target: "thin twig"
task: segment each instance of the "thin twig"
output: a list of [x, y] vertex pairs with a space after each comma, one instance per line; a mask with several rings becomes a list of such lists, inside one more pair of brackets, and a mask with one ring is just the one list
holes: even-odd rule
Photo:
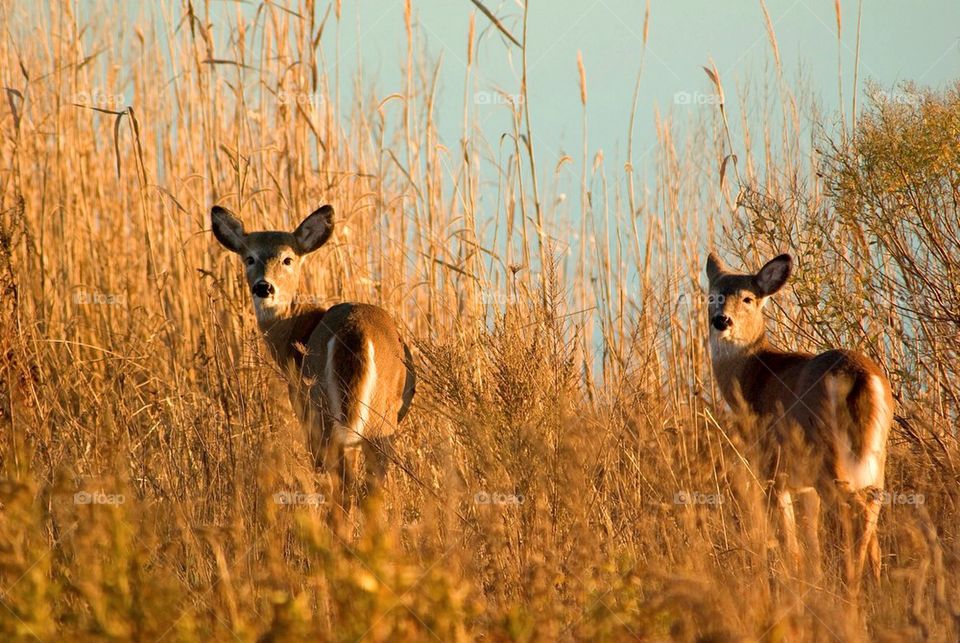
[[493, 13], [478, 0], [471, 0], [472, 3], [492, 22], [495, 27], [513, 43], [518, 47], [522, 47], [521, 43], [518, 41]]

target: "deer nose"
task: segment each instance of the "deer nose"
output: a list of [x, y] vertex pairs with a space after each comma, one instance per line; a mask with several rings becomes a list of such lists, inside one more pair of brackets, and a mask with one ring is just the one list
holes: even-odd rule
[[252, 287], [252, 294], [261, 298], [265, 298], [273, 295], [275, 291], [273, 285], [265, 281], [262, 280], [255, 283]]
[[733, 323], [732, 319], [727, 316], [723, 314], [718, 314], [713, 317], [711, 321], [714, 328], [719, 331], [723, 331], [728, 328], [732, 327]]

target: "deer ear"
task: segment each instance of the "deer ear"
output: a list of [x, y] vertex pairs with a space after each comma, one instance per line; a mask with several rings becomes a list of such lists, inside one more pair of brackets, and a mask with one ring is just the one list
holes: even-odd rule
[[329, 240], [334, 228], [334, 208], [329, 205], [324, 205], [316, 210], [303, 220], [293, 233], [295, 239], [298, 245], [299, 254], [303, 255], [317, 250]]
[[706, 273], [709, 281], [712, 282], [722, 275], [725, 271], [722, 263], [715, 253], [711, 252], [708, 256], [706, 264]]
[[244, 231], [242, 222], [232, 213], [228, 210], [220, 206], [214, 206], [211, 211], [212, 230], [215, 237], [219, 243], [229, 250], [238, 253], [244, 248], [246, 235]]
[[754, 277], [755, 285], [756, 283], [760, 295], [765, 297], [773, 294], [780, 290], [786, 282], [790, 276], [792, 271], [792, 260], [789, 254], [781, 254], [765, 264]]

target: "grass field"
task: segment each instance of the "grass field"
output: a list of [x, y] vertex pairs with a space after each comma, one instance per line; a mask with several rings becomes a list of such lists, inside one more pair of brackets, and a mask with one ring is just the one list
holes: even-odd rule
[[[166, 25], [137, 25], [137, 51], [111, 47], [119, 16], [80, 17], [73, 2], [43, 8], [17, 3], [0, 8], [0, 70], [6, 90], [0, 118], [0, 633], [3, 640], [672, 640], [685, 641], [956, 640], [960, 635], [960, 340], [960, 85], [939, 94], [906, 84], [860, 97], [856, 122], [840, 128], [772, 65], [770, 102], [703, 76], [704, 87], [732, 101], [755, 101], [763, 120], [730, 124], [721, 108], [680, 130], [667, 116], [657, 122], [656, 175], [647, 179], [590, 158], [585, 134], [579, 202], [570, 220], [557, 216], [553, 179], [572, 165], [528, 145], [531, 122], [523, 100], [512, 102], [514, 130], [501, 142], [484, 140], [468, 105], [461, 141], [437, 140], [432, 62], [420, 55], [409, 2], [405, 91], [389, 98], [365, 91], [339, 110], [333, 94], [335, 61], [313, 57], [315, 41], [339, 30], [339, 6], [260, 4], [257, 21], [235, 20], [231, 47], [214, 46], [207, 5], [171, 2]], [[892, 381], [897, 408], [887, 468], [889, 502], [880, 517], [883, 579], [851, 600], [834, 564], [816, 585], [787, 573], [756, 467], [755, 428], [728, 415], [710, 373], [702, 263], [713, 245], [736, 267], [754, 268], [781, 250], [795, 255], [797, 276], [769, 312], [774, 340], [789, 348], [857, 347], [879, 361]], [[218, 201], [240, 213], [251, 228], [291, 228], [320, 203], [334, 203], [340, 218], [334, 239], [309, 262], [304, 289], [324, 301], [365, 300], [389, 309], [413, 347], [421, 383], [381, 493], [367, 498], [347, 538], [330, 531], [324, 476], [312, 469], [280, 377], [259, 338], [239, 263], [211, 238], [209, 208]], [[570, 69], [587, 112], [589, 68]], [[464, 88], [472, 92], [475, 38], [470, 39]], [[248, 51], [246, 33], [255, 30], [261, 48]], [[559, 239], [583, 239], [570, 253]]]

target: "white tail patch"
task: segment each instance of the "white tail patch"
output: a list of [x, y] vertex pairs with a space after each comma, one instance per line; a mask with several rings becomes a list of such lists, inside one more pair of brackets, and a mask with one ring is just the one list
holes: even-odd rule
[[363, 434], [367, 424], [371, 408], [372, 401], [377, 375], [374, 344], [368, 340], [367, 345], [365, 371], [360, 387], [359, 394], [357, 400], [358, 407], [357, 424], [353, 429], [355, 436], [357, 442]]
[[[328, 345], [325, 378], [328, 400], [330, 404], [330, 414], [334, 421], [334, 440], [345, 446], [353, 446], [360, 443], [365, 432], [370, 414], [377, 377], [374, 344], [368, 339], [366, 343], [365, 357], [360, 367], [363, 372], [357, 385], [357, 389], [351, 397], [356, 405], [356, 414], [351, 414], [349, 409], [344, 409], [340, 387], [344, 384], [342, 379], [338, 377], [333, 360], [333, 349], [337, 338], [331, 338]], [[353, 418], [353, 425], [349, 425]]]
[[324, 378], [325, 382], [326, 397], [330, 408], [330, 416], [338, 423], [343, 421], [339, 387], [339, 383], [336, 375], [334, 357], [334, 353], [337, 340], [336, 335], [329, 340], [327, 346], [326, 355], [325, 374]]
[[864, 419], [863, 434], [866, 441], [863, 458], [853, 452], [849, 438], [845, 433], [839, 435], [838, 454], [842, 471], [846, 473], [848, 482], [852, 491], [873, 487], [883, 488], [883, 459], [888, 432], [892, 421], [892, 409], [887, 402], [883, 381], [875, 376], [871, 376], [866, 384], [871, 398], [872, 411], [870, 417]]

